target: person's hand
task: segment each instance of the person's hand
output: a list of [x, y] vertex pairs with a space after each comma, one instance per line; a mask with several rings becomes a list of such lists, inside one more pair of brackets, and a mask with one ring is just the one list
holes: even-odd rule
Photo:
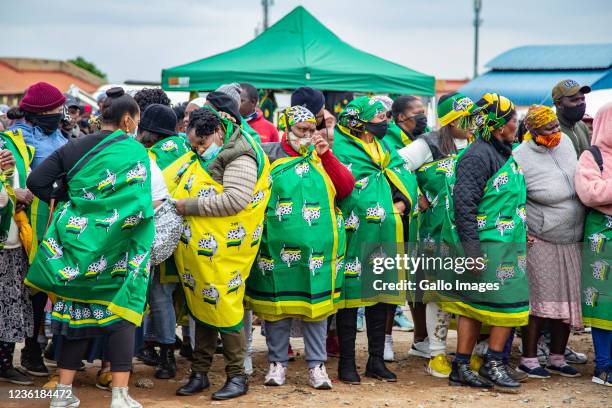
[[329, 149], [329, 144], [317, 131], [312, 137], [312, 144], [314, 145], [318, 155], [320, 156], [326, 153]]
[[29, 206], [32, 202], [34, 197], [32, 193], [27, 189], [24, 189], [18, 188], [14, 190], [16, 198], [18, 205], [27, 206]]
[[533, 245], [537, 240], [537, 238], [531, 235], [527, 234], [527, 243], [528, 247], [534, 246]]
[[427, 198], [423, 195], [419, 195], [418, 202], [419, 211], [424, 212], [429, 208], [430, 204], [430, 203]]
[[222, 119], [227, 119], [234, 123], [236, 123], [236, 119], [234, 117], [227, 113], [222, 111], [218, 111], [219, 115]]
[[406, 205], [405, 204], [403, 201], [399, 201], [394, 203], [394, 206], [396, 210], [399, 214], [403, 216], [406, 209]]
[[9, 150], [1, 150], [0, 153], [0, 169], [4, 171], [11, 169], [15, 167], [15, 159], [11, 151]]
[[182, 199], [184, 200], [179, 200], [175, 202], [175, 204], [176, 210], [179, 215], [185, 215], [186, 200]]

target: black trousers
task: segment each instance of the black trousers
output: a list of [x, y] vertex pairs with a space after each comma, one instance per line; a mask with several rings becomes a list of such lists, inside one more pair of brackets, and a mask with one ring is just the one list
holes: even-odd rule
[[[110, 325], [104, 337], [105, 342], [104, 347], [106, 356], [110, 362], [112, 372], [129, 372], [132, 368], [132, 362], [134, 350], [136, 325], [131, 324], [123, 325], [116, 330]], [[73, 370], [80, 368], [83, 358], [85, 360], [92, 338], [72, 339], [63, 336], [57, 365], [59, 368]]]
[[[384, 352], [385, 333], [387, 314], [389, 310], [394, 310], [396, 306], [384, 303], [377, 303], [377, 304], [365, 307], [366, 330], [368, 339], [368, 352], [370, 357], [383, 358]], [[342, 309], [337, 312], [336, 322], [340, 348], [340, 358], [347, 360], [355, 360], [355, 344], [357, 329], [356, 325], [357, 315], [357, 308], [351, 308], [349, 309]]]
[[33, 315], [33, 336], [25, 339], [25, 347], [28, 352], [37, 355], [42, 355], [42, 350], [38, 342], [38, 338], [39, 332], [44, 320], [44, 309], [47, 302], [47, 294], [43, 292], [39, 292], [30, 297], [32, 303]]

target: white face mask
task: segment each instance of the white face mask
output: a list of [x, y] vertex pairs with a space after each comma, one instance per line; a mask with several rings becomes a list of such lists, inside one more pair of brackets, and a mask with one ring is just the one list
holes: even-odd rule
[[288, 141], [291, 147], [297, 152], [301, 154], [306, 154], [312, 144], [311, 139], [307, 137], [303, 138], [297, 137], [293, 132], [289, 132], [288, 137]]

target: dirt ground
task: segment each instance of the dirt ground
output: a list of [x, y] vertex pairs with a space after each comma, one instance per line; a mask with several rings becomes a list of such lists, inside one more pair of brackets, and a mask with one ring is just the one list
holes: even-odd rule
[[[136, 361], [130, 388], [131, 395], [146, 407], [175, 408], [185, 408], [212, 405], [240, 407], [296, 407], [301, 406], [350, 407], [412, 407], [416, 408], [443, 407], [555, 407], [612, 407], [612, 389], [591, 383], [593, 353], [589, 334], [571, 335], [570, 344], [579, 351], [588, 353], [590, 363], [577, 366], [583, 377], [570, 379], [556, 376], [546, 380], [531, 380], [523, 384], [520, 394], [502, 394], [495, 392], [480, 392], [461, 387], [449, 387], [446, 380], [436, 379], [425, 374], [424, 367], [426, 360], [407, 355], [412, 339], [412, 333], [394, 331], [396, 361], [388, 365], [398, 376], [398, 383], [385, 383], [363, 377], [361, 385], [354, 386], [337, 383], [336, 378], [337, 358], [330, 358], [327, 367], [330, 377], [334, 379], [333, 391], [317, 391], [308, 386], [308, 374], [303, 357], [303, 344], [301, 339], [291, 339], [294, 350], [300, 354], [295, 362], [290, 362], [286, 385], [279, 387], [267, 387], [263, 385], [263, 378], [267, 369], [265, 342], [257, 327], [255, 334], [254, 374], [251, 378], [249, 394], [234, 400], [221, 402], [211, 401], [210, 394], [222, 386], [225, 380], [222, 356], [217, 356], [210, 374], [211, 388], [198, 396], [188, 397], [178, 397], [173, 393], [188, 377], [189, 362], [178, 356], [179, 371], [176, 380], [158, 380], [153, 377], [154, 369]], [[109, 407], [112, 393], [94, 388], [97, 367], [89, 364], [85, 372], [78, 373], [74, 391], [81, 400], [81, 408]], [[32, 388], [0, 383], [0, 407], [49, 407], [49, 400], [9, 400], [9, 390]], [[367, 356], [365, 333], [358, 333], [358, 367], [363, 372]], [[134, 387], [136, 380], [149, 377], [154, 383], [152, 390]], [[456, 334], [453, 330], [449, 335], [449, 350], [454, 350]], [[513, 357], [517, 360], [519, 340], [515, 340]], [[39, 388], [47, 381], [43, 378], [38, 378], [34, 387]]]

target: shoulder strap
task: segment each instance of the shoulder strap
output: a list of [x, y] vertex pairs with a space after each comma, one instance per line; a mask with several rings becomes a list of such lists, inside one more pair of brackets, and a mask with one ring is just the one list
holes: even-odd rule
[[591, 152], [600, 170], [600, 172], [603, 172], [603, 158], [601, 152], [601, 151], [598, 146], [594, 145], [591, 145], [588, 150]]

